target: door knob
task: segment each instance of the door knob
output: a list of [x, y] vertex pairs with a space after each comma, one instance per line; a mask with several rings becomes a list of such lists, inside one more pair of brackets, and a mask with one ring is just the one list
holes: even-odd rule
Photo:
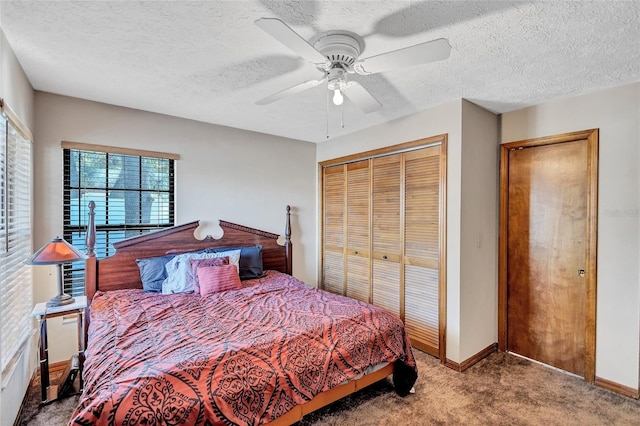
[[580, 269], [577, 271], [577, 275], [581, 277], [585, 277], [585, 271], [584, 269]]

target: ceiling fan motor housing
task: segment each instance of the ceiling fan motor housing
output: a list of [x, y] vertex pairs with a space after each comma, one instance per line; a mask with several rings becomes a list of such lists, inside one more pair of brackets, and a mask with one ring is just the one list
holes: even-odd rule
[[344, 69], [351, 72], [354, 64], [361, 52], [363, 45], [363, 41], [357, 35], [344, 31], [332, 31], [321, 37], [314, 43], [314, 48], [327, 57], [331, 64], [329, 69], [324, 70], [329, 71], [339, 65]]

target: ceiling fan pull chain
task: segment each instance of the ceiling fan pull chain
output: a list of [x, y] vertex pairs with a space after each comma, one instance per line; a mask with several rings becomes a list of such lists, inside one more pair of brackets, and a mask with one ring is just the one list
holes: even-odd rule
[[326, 90], [326, 138], [329, 139], [329, 101], [330, 103], [329, 95], [330, 91], [328, 90]]
[[341, 105], [341, 128], [344, 129], [344, 101]]

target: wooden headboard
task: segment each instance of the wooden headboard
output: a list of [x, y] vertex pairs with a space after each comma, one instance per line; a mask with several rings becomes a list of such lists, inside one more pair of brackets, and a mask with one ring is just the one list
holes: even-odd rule
[[180, 253], [199, 250], [207, 248], [236, 247], [262, 245], [263, 264], [265, 270], [270, 269], [292, 274], [292, 251], [290, 217], [290, 206], [286, 206], [285, 245], [281, 246], [277, 242], [279, 235], [220, 220], [219, 224], [223, 231], [222, 237], [218, 239], [208, 236], [199, 241], [193, 233], [199, 225], [199, 221], [164, 229], [113, 243], [116, 253], [99, 261], [95, 253], [95, 204], [92, 200], [89, 204], [89, 221], [86, 240], [89, 259], [85, 261], [85, 290], [89, 302], [98, 290], [105, 291], [121, 289], [142, 288], [139, 269], [135, 259], [161, 256], [172, 253]]

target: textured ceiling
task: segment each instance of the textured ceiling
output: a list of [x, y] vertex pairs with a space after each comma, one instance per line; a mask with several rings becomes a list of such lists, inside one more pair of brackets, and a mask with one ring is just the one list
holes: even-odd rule
[[[499, 1], [196, 1], [1, 1], [1, 27], [35, 89], [54, 93], [313, 142], [319, 142], [411, 114], [463, 97], [489, 110], [498, 113], [640, 80], [640, 1], [551, 2]], [[352, 76], [384, 105], [380, 110], [366, 115], [346, 100], [343, 108], [327, 104], [327, 87], [319, 86], [269, 105], [259, 106], [254, 103], [265, 96], [323, 74], [253, 24], [260, 17], [279, 17], [304, 38], [311, 41], [320, 33], [341, 28], [361, 35], [365, 43], [361, 58], [444, 37], [453, 48], [448, 60], [365, 76]]]

